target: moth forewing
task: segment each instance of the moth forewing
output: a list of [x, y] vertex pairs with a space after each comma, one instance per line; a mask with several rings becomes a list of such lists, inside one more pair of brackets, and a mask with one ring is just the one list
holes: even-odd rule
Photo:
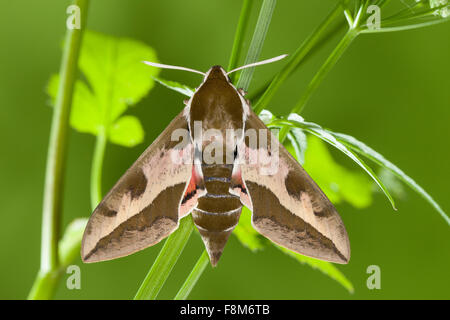
[[[350, 248], [347, 233], [341, 219], [333, 205], [300, 165], [278, 141], [273, 140], [274, 135], [251, 110], [246, 123], [247, 130], [254, 129], [263, 131], [269, 136], [270, 146], [264, 148], [264, 135], [259, 135], [260, 140], [256, 147], [244, 141], [239, 148], [241, 160], [240, 169], [247, 193], [241, 193], [241, 199], [243, 203], [248, 202], [247, 195], [251, 199], [252, 209], [252, 222], [255, 229], [268, 238], [280, 245], [296, 252], [319, 259], [340, 263], [347, 263], [350, 257]], [[256, 153], [258, 157], [258, 163], [253, 163], [251, 158]], [[268, 167], [266, 163], [278, 165]]]
[[[183, 158], [185, 152], [190, 159], [189, 164], [172, 162], [172, 152], [180, 140], [171, 141], [172, 132], [178, 129], [187, 129], [187, 121], [181, 112], [124, 174], [96, 208], [90, 218], [84, 233], [81, 248], [81, 255], [84, 262], [94, 262], [112, 259], [128, 255], [157, 243], [166, 237], [178, 227], [180, 205], [183, 200], [188, 183], [192, 175], [192, 143], [186, 143], [178, 151]], [[191, 207], [184, 210], [191, 211]]]

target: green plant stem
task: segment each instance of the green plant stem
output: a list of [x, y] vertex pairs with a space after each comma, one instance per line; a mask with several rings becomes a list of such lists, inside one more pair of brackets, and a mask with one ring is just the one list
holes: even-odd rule
[[287, 78], [297, 67], [323, 36], [330, 24], [341, 14], [342, 10], [341, 3], [338, 3], [332, 11], [327, 16], [324, 20], [298, 48], [291, 56], [288, 62], [280, 72], [276, 75], [263, 95], [255, 106], [254, 111], [258, 114], [261, 110], [265, 109], [277, 91]]
[[375, 29], [371, 30], [367, 29], [362, 30], [361, 33], [380, 33], [393, 32], [411, 30], [430, 26], [443, 23], [448, 22], [450, 21], [450, 18], [440, 18], [442, 19], [438, 19], [426, 22], [408, 25], [393, 27], [383, 27], [379, 29]]
[[154, 300], [164, 284], [185, 246], [194, 228], [191, 216], [187, 216], [181, 220], [177, 231], [172, 234], [166, 241], [163, 247], [136, 294], [134, 298], [136, 300]]
[[101, 127], [97, 135], [93, 158], [92, 162], [90, 183], [91, 205], [93, 211], [100, 202], [102, 198], [101, 186], [102, 178], [102, 170], [105, 151], [107, 143], [106, 129], [103, 127]]
[[194, 267], [175, 297], [174, 300], [186, 300], [193, 288], [196, 284], [202, 274], [209, 263], [210, 262], [208, 254], [206, 250], [204, 250]]
[[[311, 81], [305, 91], [291, 111], [291, 113], [297, 113], [299, 114], [303, 111], [306, 104], [311, 96], [315, 92], [326, 76], [336, 63], [354, 39], [358, 34], [358, 29], [349, 29], [345, 35], [341, 40], [336, 47], [329, 56], [325, 62], [320, 68]], [[289, 127], [283, 127], [280, 132], [279, 138], [283, 142], [286, 136], [289, 131]]]
[[30, 291], [28, 297], [29, 300], [47, 300], [53, 297], [61, 275], [61, 271], [59, 269], [51, 272], [43, 272], [39, 271], [31, 290]]
[[[347, 22], [342, 19], [335, 27], [330, 30], [326, 31], [325, 33], [316, 43], [306, 54], [304, 58], [299, 62], [288, 76], [288, 79], [294, 73], [316, 53], [335, 36], [342, 31], [347, 27]], [[250, 92], [247, 97], [250, 101], [254, 101], [261, 98], [271, 84], [275, 77], [274, 77], [263, 85], [257, 89]], [[260, 103], [257, 100], [256, 104]], [[262, 107], [261, 110], [265, 108], [266, 107]]]
[[[264, 0], [262, 4], [258, 18], [253, 35], [246, 58], [244, 65], [245, 64], [249, 64], [257, 61], [260, 55], [262, 48], [270, 23], [274, 9], [276, 4], [276, 0]], [[251, 81], [253, 74], [254, 68], [248, 68], [241, 71], [236, 86], [243, 89], [243, 90], [247, 91]]]
[[[229, 71], [237, 67], [237, 64], [242, 50], [244, 39], [245, 32], [248, 26], [250, 20], [249, 17], [251, 12], [251, 8], [253, 4], [253, 0], [244, 0], [242, 6], [240, 15], [236, 31], [230, 58], [227, 71]], [[235, 73], [232, 77], [236, 75]]]
[[70, 111], [73, 93], [78, 67], [78, 60], [88, 7], [89, 0], [77, 0], [73, 3], [80, 8], [81, 29], [67, 29], [60, 71], [60, 81], [53, 114], [47, 158], [42, 218], [41, 257], [40, 270], [28, 297], [30, 299], [51, 299], [55, 290], [59, 273], [58, 241], [60, 234], [60, 224], [62, 205], [63, 185]]
[[306, 90], [300, 99], [294, 107], [291, 113], [301, 113], [309, 99], [322, 82], [325, 77], [334, 66], [339, 59], [357, 35], [358, 33], [356, 30], [350, 29], [341, 40], [333, 51], [318, 71], [309, 84]]

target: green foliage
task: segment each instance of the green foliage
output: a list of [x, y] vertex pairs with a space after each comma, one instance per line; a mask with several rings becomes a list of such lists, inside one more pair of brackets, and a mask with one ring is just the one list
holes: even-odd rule
[[194, 89], [193, 89], [186, 85], [178, 83], [179, 82], [163, 79], [159, 77], [154, 77], [154, 80], [161, 84], [162, 85], [170, 89], [178, 92], [189, 97], [191, 97], [194, 93]]
[[390, 194], [388, 190], [383, 183], [377, 176], [370, 167], [351, 150], [338, 140], [329, 132], [321, 127], [321, 126], [314, 123], [304, 121], [303, 118], [296, 114], [292, 114], [289, 116], [289, 120], [274, 120], [268, 125], [277, 127], [286, 126], [291, 127], [300, 128], [314, 135], [333, 146], [342, 152], [351, 159], [363, 169], [375, 182], [383, 191], [386, 196], [391, 203], [395, 210], [395, 204], [394, 200]]
[[332, 203], [336, 204], [345, 201], [357, 208], [364, 208], [369, 206], [372, 201], [372, 182], [362, 172], [358, 172], [354, 170], [350, 170], [340, 165], [333, 159], [324, 142], [315, 136], [308, 135], [308, 146], [304, 168], [307, 171], [328, 197]]
[[345, 134], [339, 133], [335, 133], [331, 131], [327, 130], [327, 132], [331, 134], [342, 143], [361, 155], [366, 157], [379, 165], [393, 173], [395, 176], [401, 180], [433, 206], [434, 209], [443, 217], [446, 222], [450, 225], [450, 219], [448, 216], [434, 199], [419, 185], [410, 177], [407, 175], [399, 168], [380, 154], [362, 142], [358, 140], [351, 136]]
[[356, 154], [361, 155], [371, 160], [392, 173], [420, 195], [435, 208], [435, 209], [444, 219], [450, 225], [450, 219], [435, 200], [419, 185], [413, 179], [408, 176], [400, 169], [377, 152], [365, 144], [353, 137], [342, 133], [336, 133], [330, 130], [324, 129], [320, 126], [314, 123], [305, 121], [300, 116], [296, 115], [295, 117], [289, 117], [293, 120], [275, 119], [268, 125], [277, 127], [284, 126], [299, 128], [309, 132], [334, 146], [343, 152], [362, 167], [380, 187], [391, 202], [395, 209], [393, 199], [385, 185], [369, 166], [366, 165]]
[[58, 247], [59, 251], [60, 262], [62, 266], [66, 266], [70, 264], [78, 258], [80, 253], [81, 246], [81, 242], [84, 230], [87, 224], [88, 220], [87, 218], [78, 218], [71, 222], [67, 227], [62, 238], [60, 239]]
[[[107, 136], [110, 142], [127, 147], [131, 147], [142, 142], [144, 137], [144, 132], [139, 119], [131, 115], [123, 116], [129, 106], [133, 106], [143, 98], [154, 85], [153, 79], [160, 70], [156, 68], [150, 68], [142, 63], [143, 60], [157, 61], [155, 51], [145, 44], [138, 41], [124, 38], [117, 38], [91, 31], [87, 31], [84, 36], [79, 62], [79, 66], [87, 81], [76, 80], [70, 123], [72, 127], [79, 131], [96, 135], [102, 130], [106, 130]], [[48, 93], [54, 102], [58, 88], [59, 76], [54, 74], [51, 78], [47, 88]]]
[[[404, 7], [399, 10], [395, 10], [393, 14], [389, 15], [381, 14], [380, 28], [373, 28], [369, 25], [365, 23], [369, 17], [373, 14], [373, 11], [367, 11], [370, 5], [376, 5], [383, 8], [384, 11], [392, 11], [389, 5], [389, 1], [383, 0], [347, 1], [342, 1], [346, 18], [350, 28], [354, 28], [363, 33], [374, 33], [400, 31], [424, 27], [445, 22], [450, 20], [450, 5], [447, 0], [427, 0], [403, 1]], [[396, 3], [391, 6], [396, 9]]]
[[251, 221], [251, 213], [249, 209], [243, 206], [242, 211], [241, 216], [240, 216], [238, 225], [234, 228], [233, 234], [237, 236], [238, 240], [246, 247], [252, 251], [255, 252], [264, 248], [267, 244], [267, 240], [256, 231], [253, 227]]
[[296, 159], [303, 166], [305, 162], [305, 154], [308, 146], [308, 142], [307, 137], [304, 131], [300, 129], [296, 128], [292, 128], [287, 136], [288, 140], [283, 143], [288, 150]]
[[[244, 64], [248, 64], [256, 62], [259, 58], [269, 26], [271, 21], [272, 15], [276, 5], [276, 0], [263, 0], [257, 21]], [[237, 78], [236, 86], [243, 89], [247, 91], [251, 81], [253, 74], [254, 68], [247, 68], [239, 72], [238, 76], [234, 76], [239, 78]]]
[[[383, 167], [381, 167], [377, 172], [378, 177], [379, 177], [390, 191], [391, 193], [395, 198], [404, 200], [407, 197], [405, 187], [402, 183], [400, 179], [399, 179], [389, 170]], [[378, 187], [376, 190], [379, 191]]]
[[[372, 185], [369, 179], [363, 174], [348, 169], [335, 162], [322, 140], [315, 138], [312, 136], [307, 137], [303, 129], [293, 127], [287, 135], [288, 140], [283, 143], [285, 147], [306, 170], [329, 198], [332, 203], [336, 204], [345, 201], [351, 204], [357, 208], [363, 208], [369, 206], [372, 201]], [[270, 125], [276, 119], [271, 112], [263, 109], [259, 116], [266, 125]]]

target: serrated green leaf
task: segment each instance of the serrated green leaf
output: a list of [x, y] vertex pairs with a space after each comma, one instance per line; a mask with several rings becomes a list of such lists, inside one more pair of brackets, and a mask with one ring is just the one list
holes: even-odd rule
[[195, 90], [186, 85], [182, 84], [178, 82], [169, 80], [163, 79], [159, 77], [153, 77], [153, 79], [162, 85], [170, 89], [178, 92], [189, 97], [193, 95]]
[[58, 246], [60, 262], [62, 266], [66, 266], [71, 264], [74, 260], [80, 256], [81, 241], [86, 225], [88, 221], [88, 218], [78, 218], [71, 222], [66, 229], [63, 236], [59, 242]]
[[91, 31], [85, 34], [83, 41], [83, 45], [80, 57], [80, 67], [90, 84], [100, 103], [100, 107], [106, 117], [112, 122], [125, 111], [127, 106], [130, 106], [136, 103], [153, 87], [154, 83], [152, 78], [158, 74], [159, 68], [150, 68], [141, 61], [146, 60], [157, 62], [156, 55], [153, 49], [141, 42], [135, 40], [124, 38], [118, 38]]
[[[98, 133], [99, 124], [101, 123], [101, 116], [97, 107], [96, 99], [85, 83], [78, 79], [75, 84], [73, 101], [72, 104], [70, 119], [70, 125], [79, 132], [88, 133], [95, 135]], [[59, 75], [57, 74], [52, 75], [47, 87], [47, 92], [51, 98], [53, 104], [55, 100], [58, 89], [59, 79]]]
[[[124, 38], [118, 38], [87, 30], [84, 35], [82, 48], [79, 61], [80, 69], [89, 83], [78, 80], [75, 85], [70, 122], [72, 127], [81, 132], [97, 135], [101, 127], [105, 128], [110, 141], [124, 146], [133, 146], [143, 140], [143, 133], [142, 126], [133, 119], [119, 120], [127, 108], [141, 100], [154, 85], [153, 77], [159, 73], [159, 68], [150, 68], [141, 62], [144, 60], [157, 61], [155, 53], [153, 49], [141, 42]], [[58, 85], [57, 76], [53, 76], [49, 82], [47, 90], [52, 99], [55, 99]], [[120, 137], [118, 130], [125, 135], [124, 137]]]
[[386, 159], [380, 154], [362, 142], [351, 136], [341, 133], [337, 133], [327, 130], [328, 133], [331, 134], [342, 143], [361, 155], [366, 157], [381, 166], [389, 170], [401, 180], [406, 183], [409, 187], [415, 191], [420, 195], [428, 202], [432, 205], [435, 210], [443, 217], [446, 222], [450, 225], [450, 220], [448, 216], [434, 199], [419, 185], [411, 178], [407, 175], [399, 168], [391, 162]]
[[134, 116], [121, 116], [110, 128], [109, 135], [110, 141], [116, 144], [121, 145], [127, 147], [132, 147], [144, 141], [144, 132], [140, 120]]

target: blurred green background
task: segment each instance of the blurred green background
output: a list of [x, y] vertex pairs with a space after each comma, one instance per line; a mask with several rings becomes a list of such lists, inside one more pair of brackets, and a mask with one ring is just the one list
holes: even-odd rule
[[[303, 116], [326, 127], [355, 136], [389, 158], [420, 184], [449, 212], [450, 150], [449, 146], [450, 130], [450, 23], [399, 33], [359, 36], [310, 101]], [[353, 257], [348, 265], [338, 267], [354, 284], [356, 293], [350, 294], [335, 281], [270, 247], [261, 252], [251, 253], [232, 236], [217, 268], [208, 267], [189, 298], [196, 299], [387, 299], [450, 298], [450, 237], [448, 225], [422, 198], [409, 190], [406, 199], [397, 202], [398, 212], [394, 212], [385, 198], [378, 192], [371, 207], [359, 210], [345, 204], [337, 206], [350, 236]], [[58, 71], [61, 58], [60, 46], [65, 32], [66, 8], [70, 2], [61, 0], [13, 1], [1, 0], [3, 16], [0, 20], [0, 127], [2, 150], [0, 161], [0, 191], [2, 206], [2, 229], [0, 233], [0, 299], [26, 298], [39, 267], [41, 214], [45, 167], [51, 113], [45, 88], [50, 75]], [[215, 1], [197, 1], [92, 0], [89, 10], [88, 28], [112, 35], [137, 39], [155, 48], [161, 62], [206, 70], [214, 64], [227, 65], [241, 4], [239, 0]], [[85, 265], [78, 259], [82, 274], [82, 290], [67, 290], [64, 275], [55, 298], [68, 299], [127, 299], [133, 296], [161, 247], [160, 244], [131, 256], [114, 261]], [[108, 190], [138, 156], [157, 136], [182, 107], [182, 96], [157, 84], [147, 97], [128, 112], [140, 118], [146, 130], [145, 142], [132, 150], [108, 144], [104, 168], [104, 190]], [[261, 57], [266, 58], [293, 51], [334, 6], [334, 1], [278, 1]], [[64, 227], [76, 217], [86, 217], [91, 213], [89, 201], [89, 177], [94, 137], [71, 130], [68, 160], [63, 223]], [[315, 71], [336, 43], [335, 38], [291, 77], [270, 105], [270, 111], [280, 115], [288, 112]], [[159, 298], [172, 298], [204, 248], [200, 237], [194, 233]], [[281, 63], [257, 68], [250, 91], [267, 81], [280, 68]], [[379, 264], [381, 271], [381, 290], [369, 290], [366, 286], [366, 267]], [[200, 82], [198, 75], [164, 70], [161, 76], [194, 86]], [[356, 169], [350, 161], [339, 157], [340, 162]], [[254, 24], [259, 7], [257, 3], [252, 18]]]

